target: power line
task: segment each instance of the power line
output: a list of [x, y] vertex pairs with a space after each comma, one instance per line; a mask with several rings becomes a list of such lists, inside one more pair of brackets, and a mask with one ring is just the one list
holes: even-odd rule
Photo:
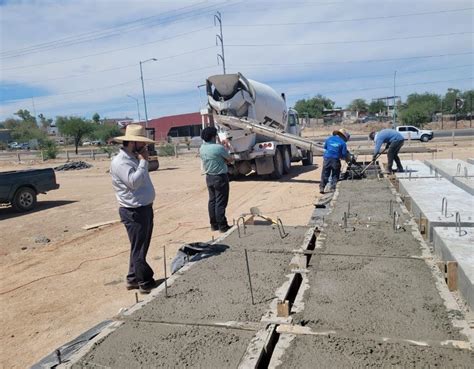
[[[149, 21], [130, 28], [130, 23], [140, 22], [152, 18], [161, 17], [159, 16], [153, 16], [130, 22], [126, 25], [117, 26], [98, 32], [99, 34], [105, 32], [104, 34], [98, 35], [97, 34], [93, 37], [83, 38], [79, 37], [79, 38], [60, 42], [54, 41], [37, 46], [1, 53], [3, 59], [27, 55], [33, 53], [45, 51], [78, 44], [81, 43], [94, 41], [105, 38], [120, 35], [124, 33], [130, 32], [140, 28], [149, 27], [155, 27], [155, 26], [181, 22], [181, 21], [209, 14], [211, 10], [217, 6], [215, 5], [211, 5], [201, 9], [198, 9], [199, 13], [193, 15], [194, 10], [189, 12], [171, 16], [163, 19], [154, 20], [151, 24]], [[111, 29], [117, 29], [112, 33], [108, 32]], [[166, 19], [172, 19], [171, 22], [166, 23]], [[181, 9], [189, 8], [188, 7], [180, 8]], [[177, 20], [176, 17], [180, 17]]]
[[90, 57], [112, 53], [131, 49], [151, 44], [170, 40], [181, 37], [201, 31], [207, 29], [214, 28], [212, 26], [205, 27], [182, 33], [156, 40], [134, 45], [132, 46], [104, 51], [98, 53], [90, 54], [72, 58], [60, 60], [44, 63], [35, 64], [24, 66], [13, 67], [9, 68], [1, 69], [1, 71], [6, 71], [30, 68], [54, 64], [58, 64], [71, 61], [82, 59]]
[[238, 68], [257, 67], [282, 66], [287, 67], [295, 67], [308, 66], [320, 64], [335, 64], [358, 63], [371, 63], [388, 61], [409, 60], [421, 59], [441, 57], [466, 55], [473, 54], [473, 50], [468, 52], [458, 53], [453, 53], [434, 55], [420, 56], [406, 57], [394, 58], [378, 59], [360, 60], [338, 61], [328, 61], [314, 62], [298, 63], [288, 64], [278, 63], [256, 64], [250, 64], [232, 65], [233, 68], [240, 67]]
[[269, 47], [292, 46], [305, 46], [322, 45], [341, 44], [362, 43], [379, 42], [383, 42], [399, 40], [419, 39], [428, 38], [432, 38], [463, 35], [468, 34], [473, 34], [474, 32], [463, 32], [449, 33], [428, 35], [414, 36], [395, 37], [391, 38], [379, 39], [357, 40], [352, 40], [334, 41], [326, 42], [304, 43], [283, 43], [261, 44], [227, 44], [226, 47]]
[[323, 24], [334, 23], [351, 22], [366, 21], [386, 19], [391, 19], [405, 17], [417, 16], [438, 14], [442, 14], [456, 12], [460, 12], [474, 9], [474, 8], [470, 7], [471, 8], [464, 8], [447, 10], [410, 13], [395, 15], [379, 16], [375, 17], [357, 18], [348, 19], [316, 21], [300, 22], [274, 23], [269, 23], [251, 24], [247, 23], [243, 24], [226, 24], [226, 27], [260, 27], [283, 26], [295, 26], [304, 25]]
[[[36, 84], [58, 80], [75, 78], [90, 74], [107, 72], [112, 71], [131, 68], [136, 68], [138, 64], [134, 63], [135, 64], [131, 64], [109, 68], [100, 70], [81, 73], [73, 75], [63, 76], [55, 78], [43, 79], [45, 80], [28, 81], [29, 84]], [[177, 57], [194, 53], [215, 48], [216, 46], [215, 45], [207, 47], [191, 50], [177, 54], [166, 56], [161, 58], [157, 58], [157, 61], [161, 61], [171, 59]], [[9, 85], [20, 85], [23, 83], [19, 82], [20, 83], [13, 83]]]

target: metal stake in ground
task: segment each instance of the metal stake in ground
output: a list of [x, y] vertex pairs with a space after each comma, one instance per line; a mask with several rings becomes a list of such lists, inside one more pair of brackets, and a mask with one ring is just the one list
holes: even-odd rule
[[251, 296], [252, 305], [256, 304], [255, 303], [254, 300], [252, 283], [251, 281], [251, 277], [249, 265], [247, 249], [244, 249], [245, 256], [246, 262], [247, 271], [249, 282], [249, 284]]
[[166, 259], [166, 246], [163, 246], [163, 251], [164, 269], [164, 277], [165, 291], [165, 295], [166, 299], [168, 297], [167, 288], [167, 276]]

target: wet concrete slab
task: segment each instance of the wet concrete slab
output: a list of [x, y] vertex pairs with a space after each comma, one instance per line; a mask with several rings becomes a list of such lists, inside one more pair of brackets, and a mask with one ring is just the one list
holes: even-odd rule
[[302, 369], [337, 368], [364, 368], [369, 367], [378, 368], [382, 367], [399, 368], [426, 368], [430, 367], [451, 368], [467, 368], [474, 359], [472, 351], [451, 348], [431, 347], [422, 347], [399, 343], [387, 343], [371, 340], [364, 340], [348, 337], [340, 337], [296, 336], [290, 343], [288, 348], [279, 360], [274, 360], [270, 363], [269, 368]]
[[461, 228], [461, 231], [451, 228], [435, 227], [433, 231], [434, 236], [433, 241], [435, 253], [444, 261], [456, 261], [458, 264], [458, 288], [464, 298], [472, 310], [474, 310], [474, 228]]
[[[454, 227], [456, 224], [456, 212], [458, 212], [461, 220], [462, 227], [470, 227], [474, 226], [474, 197], [446, 179], [436, 179], [422, 178], [413, 180], [404, 180], [399, 182], [399, 190], [402, 195], [409, 196], [411, 200], [411, 211], [415, 218], [422, 216], [427, 219], [429, 230], [429, 241], [433, 236], [432, 231], [433, 227], [442, 226]], [[443, 206], [443, 197], [447, 203], [447, 212], [442, 212]]]
[[[303, 296], [304, 309], [294, 315], [294, 323], [319, 332], [334, 332], [324, 336], [313, 336], [283, 333], [272, 357], [270, 368], [322, 368], [394, 365], [400, 367], [411, 367], [440, 365], [469, 366], [473, 359], [472, 352], [435, 346], [431, 347], [410, 346], [404, 342], [411, 340], [442, 342], [449, 340], [459, 340], [464, 342], [466, 338], [452, 322], [453, 313], [447, 309], [440, 295], [431, 269], [422, 257], [419, 240], [413, 234], [410, 224], [406, 225], [406, 231], [393, 232], [387, 201], [396, 200], [386, 182], [374, 180], [364, 186], [364, 182], [347, 181], [339, 184], [339, 193], [336, 198], [334, 211], [328, 215], [323, 233], [325, 238], [320, 254], [311, 259], [307, 275], [308, 283]], [[340, 228], [341, 207], [345, 211], [349, 199], [358, 199], [351, 207], [352, 212], [365, 215], [372, 213], [378, 222], [368, 227], [357, 227], [349, 233]], [[383, 337], [390, 337], [399, 343], [383, 343]], [[377, 193], [376, 200], [385, 202], [370, 201], [372, 193]]]
[[76, 369], [81, 368], [115, 368], [120, 369], [141, 368], [236, 368], [239, 363], [254, 332], [224, 328], [206, 327], [175, 326], [159, 324], [145, 324], [137, 322], [125, 322], [121, 327], [96, 344], [92, 349], [90, 353], [72, 367]]
[[[77, 365], [86, 365], [90, 362], [109, 367], [178, 367], [217, 368], [236, 367], [246, 352], [248, 346], [258, 330], [249, 331], [214, 326], [217, 324], [239, 322], [258, 325], [276, 298], [276, 292], [291, 276], [290, 262], [293, 255], [287, 251], [300, 248], [309, 227], [284, 227], [288, 235], [282, 239], [278, 231], [270, 225], [263, 226], [248, 226], [241, 238], [236, 231], [215, 246], [225, 250], [219, 254], [196, 262], [180, 275], [167, 289], [167, 296], [161, 292], [152, 300], [139, 309], [127, 314], [125, 323], [99, 342], [86, 354], [82, 357]], [[252, 304], [244, 248], [248, 250], [249, 265], [254, 297], [254, 304]], [[274, 251], [286, 251], [280, 253]]]
[[425, 162], [431, 169], [436, 171], [459, 187], [474, 196], [474, 165], [464, 161], [456, 159], [436, 159], [434, 160], [425, 160]]

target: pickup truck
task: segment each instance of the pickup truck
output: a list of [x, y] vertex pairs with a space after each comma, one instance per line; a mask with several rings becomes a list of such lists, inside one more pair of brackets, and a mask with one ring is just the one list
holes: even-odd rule
[[13, 171], [0, 172], [0, 203], [9, 204], [17, 211], [24, 212], [31, 210], [35, 207], [37, 200], [37, 194], [60, 188], [56, 181], [55, 171], [51, 168], [46, 169]]
[[419, 140], [423, 142], [427, 142], [431, 140], [433, 137], [433, 131], [429, 130], [421, 130], [413, 126], [400, 126], [396, 127], [396, 129], [404, 138], [406, 140], [410, 139], [413, 140]]

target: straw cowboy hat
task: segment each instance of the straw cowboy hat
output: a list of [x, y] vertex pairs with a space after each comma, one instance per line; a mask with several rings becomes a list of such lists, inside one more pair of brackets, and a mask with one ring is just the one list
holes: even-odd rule
[[350, 135], [348, 131], [344, 128], [341, 128], [341, 129], [333, 131], [333, 135], [338, 135], [346, 141], [348, 141], [350, 139]]
[[128, 141], [137, 142], [154, 143], [155, 141], [146, 137], [146, 132], [145, 128], [141, 125], [135, 124], [129, 124], [126, 128], [125, 135], [123, 136], [119, 136], [114, 138], [115, 141], [119, 142]]

